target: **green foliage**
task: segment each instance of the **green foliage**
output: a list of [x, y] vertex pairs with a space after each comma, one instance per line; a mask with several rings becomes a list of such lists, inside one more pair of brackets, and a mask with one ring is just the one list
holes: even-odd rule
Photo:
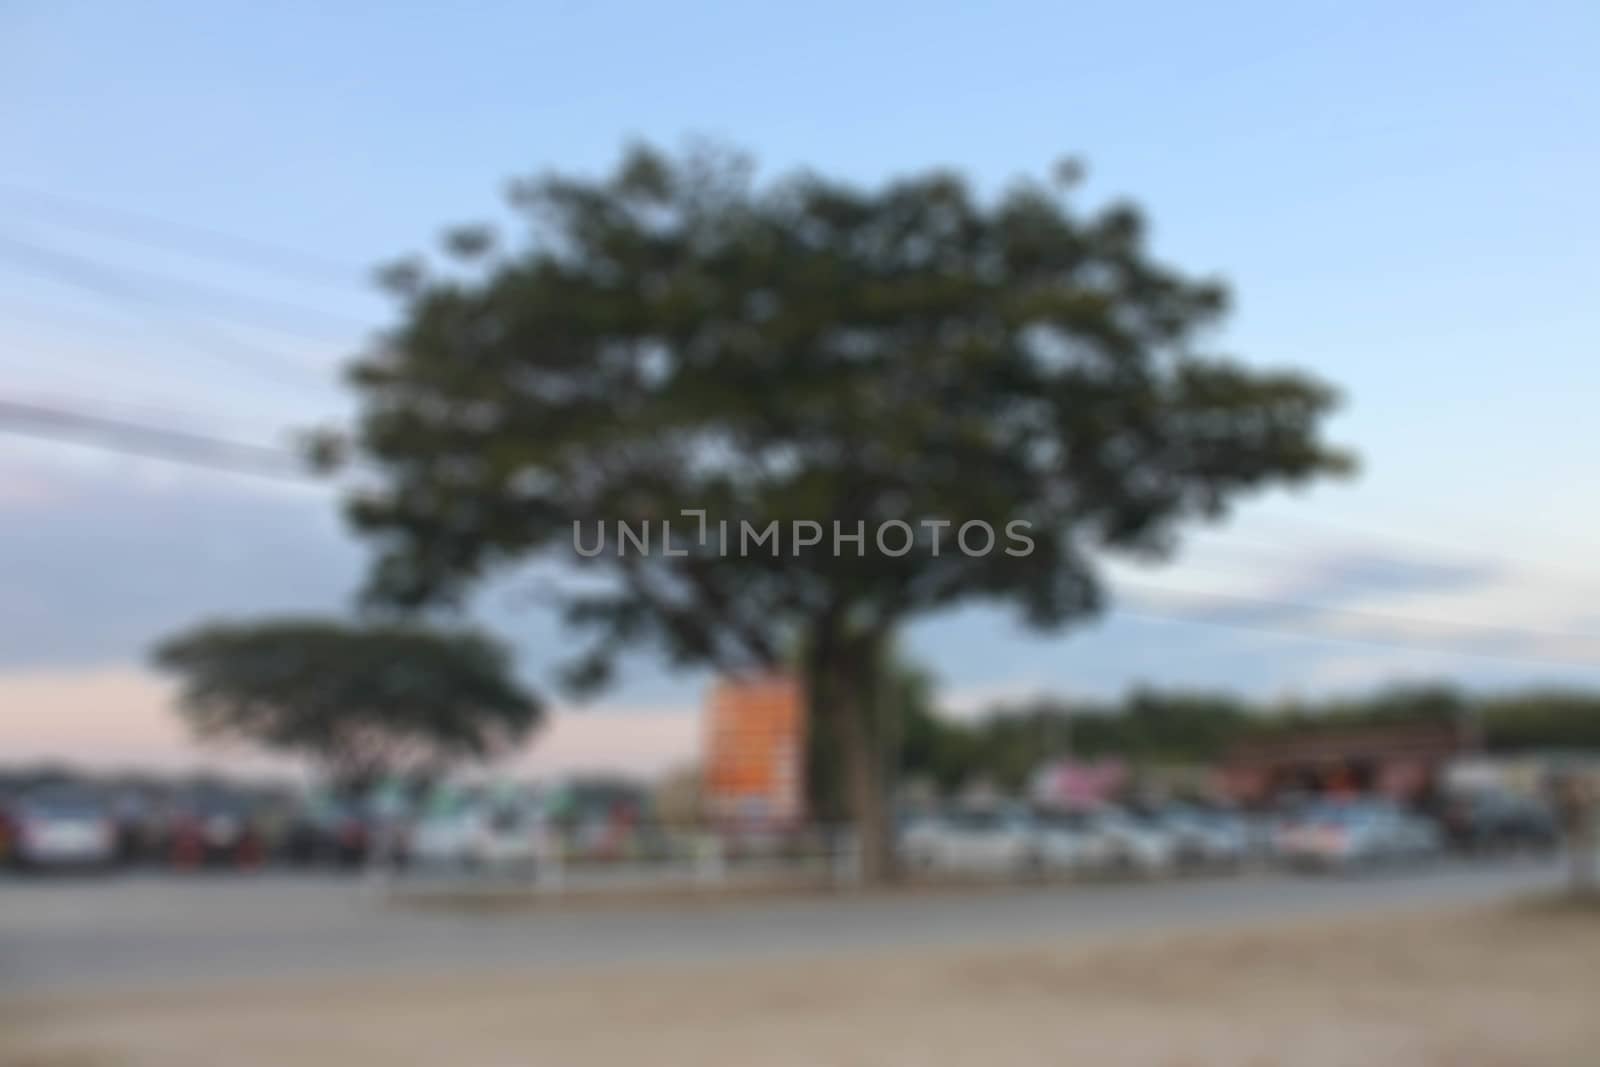
[[920, 743], [905, 750], [905, 772], [931, 778], [946, 792], [979, 778], [1009, 789], [1019, 789], [1040, 763], [1069, 753], [1076, 758], [1116, 757], [1143, 764], [1213, 762], [1224, 758], [1234, 742], [1273, 733], [1448, 722], [1474, 723], [1487, 751], [1506, 753], [1539, 749], [1600, 749], [1600, 694], [1536, 690], [1508, 695], [1473, 696], [1442, 685], [1387, 687], [1362, 698], [1344, 698], [1311, 705], [1276, 706], [1223, 694], [1135, 690], [1120, 702], [1036, 701], [1024, 706], [995, 708], [968, 723], [932, 715], [919, 723]]
[[964, 724], [935, 716], [922, 726], [926, 736], [921, 749], [908, 751], [907, 773], [929, 777], [946, 792], [979, 778], [1007, 790], [1020, 790], [1040, 763], [1069, 755], [1085, 759], [1116, 757], [1144, 763], [1181, 762], [1219, 758], [1230, 743], [1253, 725], [1252, 712], [1241, 702], [1227, 695], [1160, 692], [1140, 689], [1119, 704], [1038, 700], [1019, 707], [1000, 708]]
[[181, 710], [199, 736], [243, 739], [271, 749], [316, 757], [342, 778], [362, 778], [388, 771], [433, 769], [452, 760], [484, 758], [525, 737], [541, 718], [542, 706], [513, 680], [509, 656], [499, 645], [477, 632], [440, 632], [407, 625], [360, 626], [316, 619], [283, 619], [264, 622], [207, 625], [168, 639], [153, 652], [156, 664], [182, 678]]
[[1545, 690], [1494, 697], [1481, 701], [1475, 709], [1486, 744], [1492, 748], [1505, 751], [1540, 749], [1579, 749], [1600, 750], [1600, 695], [1582, 692]]

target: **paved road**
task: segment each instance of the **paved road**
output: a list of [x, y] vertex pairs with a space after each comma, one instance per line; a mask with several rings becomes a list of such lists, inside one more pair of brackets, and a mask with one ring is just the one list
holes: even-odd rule
[[1557, 882], [1559, 869], [1542, 865], [1486, 867], [1447, 865], [1416, 872], [1321, 878], [1272, 874], [1134, 885], [1069, 886], [730, 902], [720, 907], [668, 905], [599, 911], [556, 910], [497, 916], [468, 916], [389, 909], [356, 882], [268, 877], [249, 881], [131, 878], [102, 881], [0, 882], [0, 994], [371, 974], [441, 974], [491, 970], [540, 971], [904, 948], [1032, 943], [1181, 930], [1254, 921], [1290, 920], [1487, 902]]

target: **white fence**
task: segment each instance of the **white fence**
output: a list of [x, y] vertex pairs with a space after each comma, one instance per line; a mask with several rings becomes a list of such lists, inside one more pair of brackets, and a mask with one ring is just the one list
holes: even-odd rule
[[395, 889], [500, 890], [519, 888], [555, 895], [677, 891], [849, 887], [859, 882], [860, 861], [853, 834], [846, 830], [813, 828], [799, 833], [761, 837], [729, 835], [708, 831], [683, 831], [653, 837], [647, 847], [631, 848], [610, 856], [573, 848], [558, 836], [537, 841], [530, 855], [497, 859], [466, 854], [456, 860], [428, 861], [373, 852], [366, 871], [370, 886]]

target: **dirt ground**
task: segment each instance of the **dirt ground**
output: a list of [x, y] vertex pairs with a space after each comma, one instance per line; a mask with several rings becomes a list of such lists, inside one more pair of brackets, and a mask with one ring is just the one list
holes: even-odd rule
[[136, 993], [0, 1003], [0, 1064], [4, 1067], [211, 1067], [222, 1064], [316, 1067], [380, 1065], [734, 1065], [748, 1067], [1109, 1064], [1143, 1067], [1321, 1067], [1390, 1064], [1412, 1067], [1578, 1067], [1600, 1061], [1600, 915], [1499, 911], [1197, 934], [1085, 948], [970, 951], [594, 973], [558, 979], [503, 976]]

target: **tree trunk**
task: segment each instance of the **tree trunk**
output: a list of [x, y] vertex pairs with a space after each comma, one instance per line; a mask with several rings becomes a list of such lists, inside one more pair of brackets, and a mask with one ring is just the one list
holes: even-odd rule
[[873, 693], [857, 689], [838, 700], [835, 707], [839, 715], [837, 733], [848, 801], [856, 832], [862, 885], [882, 885], [893, 878], [895, 871], [893, 843], [891, 836], [881, 730], [877, 729]]
[[827, 755], [838, 761], [844, 801], [856, 833], [860, 882], [865, 885], [881, 885], [893, 879], [895, 868], [888, 799], [885, 733], [879, 712], [879, 641], [869, 638], [844, 639], [824, 631], [813, 636], [808, 676], [813, 716], [826, 726], [833, 751]]
[[830, 702], [834, 716], [834, 732], [838, 739], [838, 756], [845, 772], [845, 796], [856, 831], [862, 885], [877, 886], [894, 879], [894, 841], [891, 833], [885, 722], [880, 705], [880, 642], [871, 638], [858, 638], [835, 648], [835, 669]]

